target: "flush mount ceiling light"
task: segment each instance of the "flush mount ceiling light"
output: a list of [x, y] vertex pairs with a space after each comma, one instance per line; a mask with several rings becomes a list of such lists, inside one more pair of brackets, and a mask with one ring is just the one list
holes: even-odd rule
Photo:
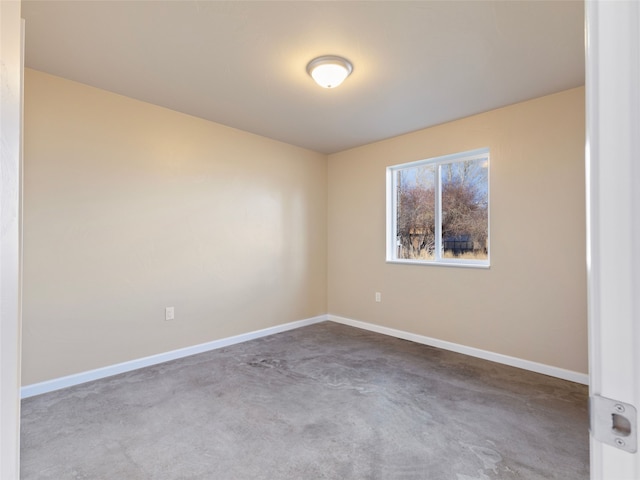
[[334, 88], [338, 86], [351, 74], [353, 67], [349, 61], [339, 56], [322, 56], [314, 59], [307, 65], [307, 71], [317, 84], [324, 88]]

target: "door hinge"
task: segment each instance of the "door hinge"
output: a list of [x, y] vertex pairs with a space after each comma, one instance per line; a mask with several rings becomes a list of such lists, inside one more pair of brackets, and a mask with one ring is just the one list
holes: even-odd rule
[[634, 454], [637, 450], [637, 412], [635, 407], [627, 403], [596, 395], [590, 397], [590, 431], [594, 438], [601, 442]]

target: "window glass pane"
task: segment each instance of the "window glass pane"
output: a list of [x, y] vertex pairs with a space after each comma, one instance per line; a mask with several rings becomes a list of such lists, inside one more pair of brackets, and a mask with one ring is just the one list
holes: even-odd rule
[[488, 260], [488, 159], [477, 159], [445, 164], [441, 165], [442, 205], [442, 257], [475, 260]]
[[437, 167], [433, 165], [423, 165], [419, 166], [406, 168], [395, 172], [397, 203], [396, 217], [397, 225], [397, 259], [407, 259], [433, 260], [435, 245], [435, 203], [436, 177]]

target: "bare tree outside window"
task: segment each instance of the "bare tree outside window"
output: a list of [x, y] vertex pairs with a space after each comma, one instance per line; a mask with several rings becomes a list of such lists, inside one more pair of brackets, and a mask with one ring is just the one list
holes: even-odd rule
[[463, 256], [467, 258], [487, 260], [488, 256], [488, 178], [487, 161], [483, 159], [478, 159], [447, 164], [441, 167], [442, 203], [442, 231], [443, 257], [452, 258]]
[[434, 165], [425, 165], [407, 169], [396, 171], [397, 179], [397, 222], [398, 258], [433, 260], [435, 248], [435, 178], [437, 171]]
[[393, 207], [389, 210], [394, 217], [388, 220], [392, 227], [388, 240], [392, 245], [388, 247], [388, 261], [405, 260], [429, 263], [435, 263], [451, 261], [457, 263], [463, 261], [487, 265], [489, 257], [489, 190], [488, 185], [489, 154], [487, 149], [421, 161], [389, 168], [391, 200]]

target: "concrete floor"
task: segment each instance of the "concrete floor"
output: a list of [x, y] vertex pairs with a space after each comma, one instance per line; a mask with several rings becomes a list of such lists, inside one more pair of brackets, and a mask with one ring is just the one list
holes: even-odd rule
[[22, 479], [199, 480], [431, 479], [479, 480], [492, 479], [588, 479], [588, 440], [587, 387], [577, 384], [329, 322], [323, 323], [24, 400], [22, 426]]

